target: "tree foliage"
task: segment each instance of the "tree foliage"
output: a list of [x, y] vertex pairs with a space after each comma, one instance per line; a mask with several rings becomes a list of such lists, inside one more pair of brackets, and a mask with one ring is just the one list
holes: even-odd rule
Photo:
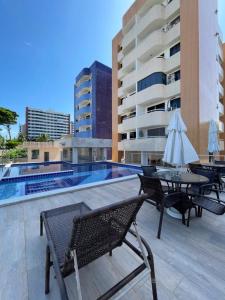
[[15, 112], [3, 107], [0, 107], [0, 125], [5, 126], [8, 132], [9, 138], [11, 141], [11, 125], [13, 125], [17, 123], [18, 114]]
[[45, 142], [49, 141], [50, 138], [49, 137], [47, 134], [42, 134], [35, 140], [38, 142]]

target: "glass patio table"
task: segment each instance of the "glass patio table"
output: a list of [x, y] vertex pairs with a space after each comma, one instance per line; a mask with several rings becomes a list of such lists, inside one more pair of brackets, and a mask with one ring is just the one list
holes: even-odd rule
[[[208, 178], [204, 176], [196, 174], [182, 172], [171, 170], [173, 171], [160, 171], [156, 172], [151, 176], [158, 178], [162, 181], [163, 181], [167, 183], [171, 183], [173, 188], [177, 191], [180, 191], [182, 185], [186, 185], [187, 186], [192, 184], [199, 185], [205, 184], [209, 182]], [[172, 217], [176, 218], [177, 219], [182, 219], [182, 216], [179, 211], [175, 208], [169, 208], [168, 210], [167, 208], [167, 213]]]
[[175, 185], [176, 189], [179, 189], [181, 185], [199, 184], [199, 185], [208, 183], [208, 178], [204, 176], [196, 174], [182, 172], [176, 171], [159, 171], [154, 173], [153, 172], [153, 177], [159, 178], [159, 179], [168, 183], [171, 183]]

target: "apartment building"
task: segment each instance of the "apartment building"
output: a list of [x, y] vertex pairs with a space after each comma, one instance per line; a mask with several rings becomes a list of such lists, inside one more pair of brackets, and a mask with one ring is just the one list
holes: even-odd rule
[[94, 138], [111, 139], [112, 133], [112, 126], [111, 122], [112, 116], [112, 70], [107, 66], [97, 61], [96, 61], [88, 68], [84, 68], [76, 78], [74, 89], [74, 96], [75, 118], [74, 124], [75, 128], [75, 137], [84, 138]]
[[52, 111], [46, 111], [38, 109], [27, 107], [26, 108], [26, 134], [27, 140], [34, 140], [43, 134], [47, 134], [51, 140], [62, 138], [62, 136], [70, 133], [70, 115], [68, 114], [60, 113]]
[[113, 161], [119, 161], [126, 156], [126, 161], [146, 163], [152, 159], [158, 159], [163, 152], [166, 142], [166, 129], [174, 109], [180, 109], [185, 122], [188, 128], [188, 135], [192, 143], [199, 154], [207, 154], [207, 148], [208, 124], [211, 119], [217, 120], [219, 126], [221, 142], [221, 151], [224, 147], [224, 125], [223, 120], [224, 108], [223, 104], [224, 90], [222, 83], [224, 78], [223, 63], [222, 37], [218, 23], [218, 13], [217, 0], [136, 0], [123, 17], [123, 27], [113, 40], [112, 103], [112, 139]]

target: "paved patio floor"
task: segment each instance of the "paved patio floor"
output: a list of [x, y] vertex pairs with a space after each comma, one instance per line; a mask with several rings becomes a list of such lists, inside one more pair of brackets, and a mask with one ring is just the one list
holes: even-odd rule
[[[218, 216], [205, 212], [202, 218], [192, 218], [189, 229], [180, 222], [165, 214], [161, 240], [156, 239], [156, 235], [159, 217], [159, 212], [149, 204], [145, 203], [138, 215], [138, 224], [140, 233], [149, 243], [154, 253], [157, 284], [159, 300], [175, 299], [190, 300], [225, 300], [225, 216]], [[60, 299], [58, 287], [52, 271], [50, 293], [45, 297], [44, 290], [44, 272], [46, 237], [39, 237], [39, 216], [41, 211], [48, 209], [84, 201], [93, 209], [99, 207], [119, 201], [137, 194], [139, 187], [138, 180], [134, 179], [125, 182], [117, 183], [75, 192], [48, 197], [20, 204], [0, 208], [0, 300], [7, 300], [56, 300]], [[122, 277], [134, 268], [138, 262], [131, 252], [124, 246], [114, 252], [112, 258], [107, 255], [97, 260], [81, 270], [81, 281], [84, 300], [92, 300], [108, 289]], [[133, 288], [123, 299], [135, 300], [144, 299], [151, 299], [151, 288], [147, 278]], [[74, 273], [65, 280], [71, 299], [76, 299], [76, 291]]]

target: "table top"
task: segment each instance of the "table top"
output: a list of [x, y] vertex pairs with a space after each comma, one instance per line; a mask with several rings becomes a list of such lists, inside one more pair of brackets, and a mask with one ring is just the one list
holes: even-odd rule
[[208, 183], [208, 178], [204, 176], [196, 174], [188, 173], [173, 171], [161, 171], [153, 173], [153, 177], [156, 177], [163, 181], [175, 183], [180, 184], [201, 184]]
[[221, 168], [225, 168], [225, 164], [221, 164], [211, 163], [203, 163], [200, 165], [214, 168], [216, 168], [220, 169]]

